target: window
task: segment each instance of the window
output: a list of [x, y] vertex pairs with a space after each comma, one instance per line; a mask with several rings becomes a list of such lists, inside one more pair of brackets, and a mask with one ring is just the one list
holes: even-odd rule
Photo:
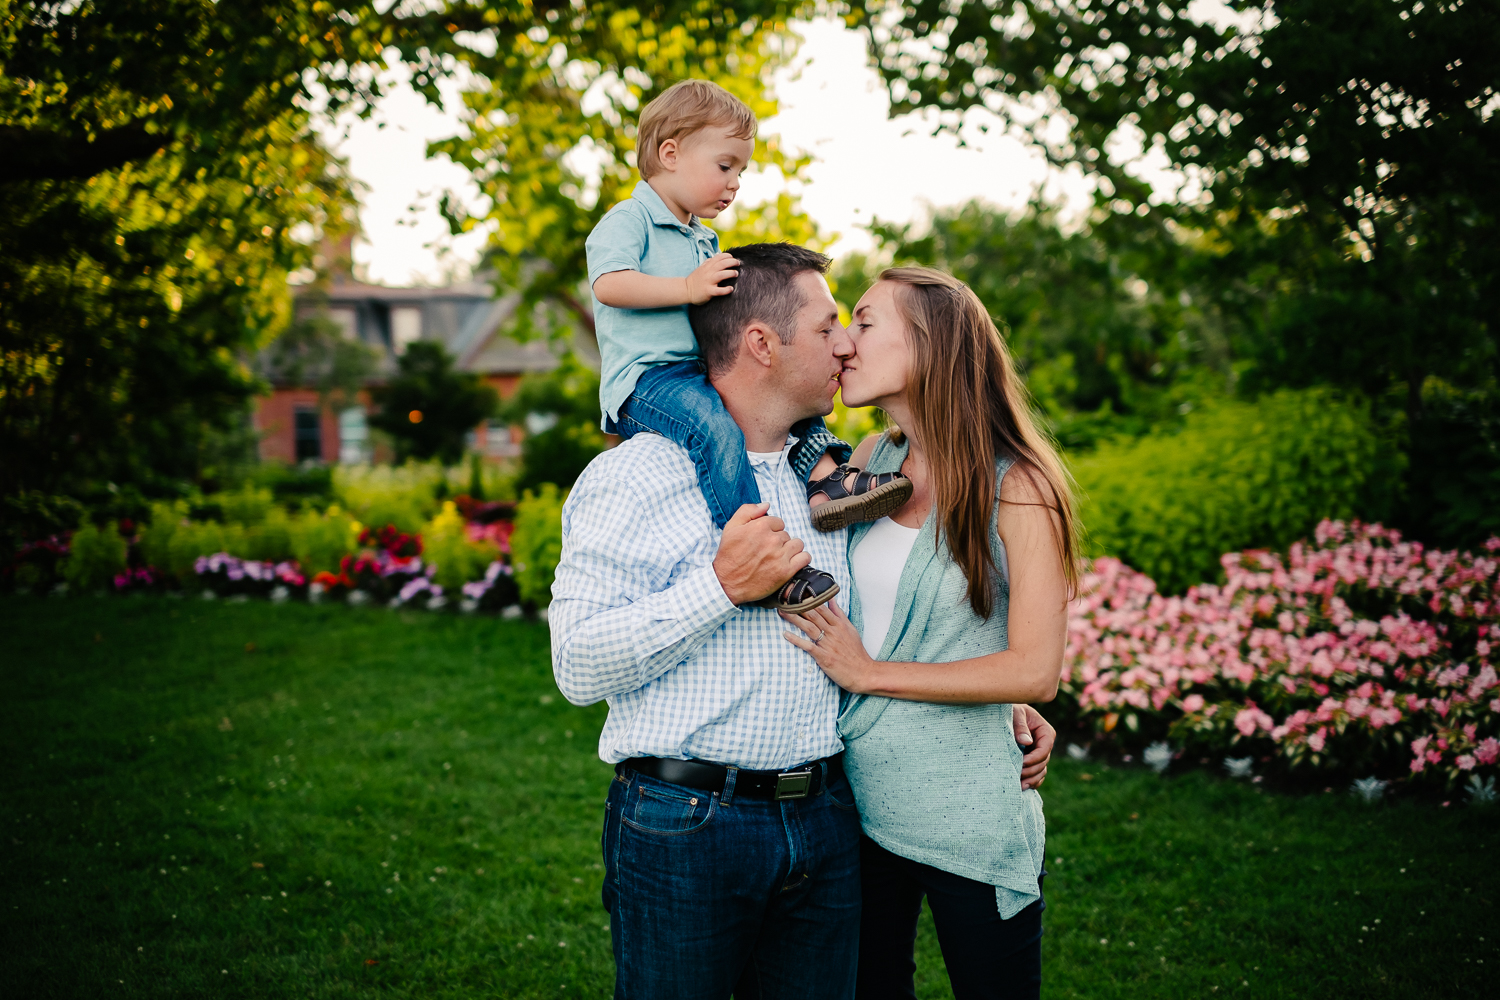
[[321, 422], [318, 410], [306, 407], [297, 407], [294, 416], [295, 440], [295, 457], [297, 462], [322, 460]]
[[422, 311], [420, 307], [402, 306], [391, 309], [391, 325], [392, 347], [397, 356], [403, 354], [409, 344], [422, 339]]
[[356, 406], [344, 410], [340, 415], [339, 422], [340, 443], [339, 454], [339, 462], [346, 464], [357, 464], [368, 463], [371, 458], [369, 442], [369, 433], [365, 410], [361, 407]]
[[335, 308], [328, 310], [326, 318], [337, 326], [343, 339], [353, 341], [359, 341], [358, 322], [358, 316], [355, 308]]

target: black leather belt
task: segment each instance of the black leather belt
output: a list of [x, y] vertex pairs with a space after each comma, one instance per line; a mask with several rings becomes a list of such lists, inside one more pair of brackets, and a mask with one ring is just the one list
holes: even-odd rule
[[[737, 772], [732, 795], [774, 800], [801, 799], [821, 794], [826, 780], [832, 780], [842, 774], [842, 756], [836, 755], [782, 771], [733, 769]], [[627, 769], [671, 783], [714, 793], [723, 792], [731, 768], [702, 761], [638, 757], [625, 760], [616, 765], [616, 770]]]

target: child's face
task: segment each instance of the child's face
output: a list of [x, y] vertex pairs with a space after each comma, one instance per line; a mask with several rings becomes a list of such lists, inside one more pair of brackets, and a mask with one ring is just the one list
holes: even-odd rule
[[659, 153], [663, 168], [651, 178], [651, 184], [671, 205], [699, 218], [714, 219], [732, 203], [740, 187], [739, 178], [753, 154], [753, 140], [731, 136], [726, 128], [708, 127], [679, 140], [670, 139], [662, 143]]

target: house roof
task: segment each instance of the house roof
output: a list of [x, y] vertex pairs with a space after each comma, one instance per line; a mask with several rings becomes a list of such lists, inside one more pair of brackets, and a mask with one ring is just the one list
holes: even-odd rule
[[[497, 292], [491, 276], [483, 275], [444, 287], [391, 287], [343, 280], [297, 294], [298, 316], [325, 315], [343, 327], [344, 335], [376, 349], [382, 356], [375, 380], [382, 380], [395, 371], [397, 355], [410, 340], [438, 341], [450, 352], [458, 369], [484, 375], [521, 374], [555, 369], [567, 345], [538, 340], [522, 343], [511, 337], [505, 329], [521, 302], [520, 292]], [[574, 348], [586, 357], [593, 353], [592, 344], [577, 341]]]

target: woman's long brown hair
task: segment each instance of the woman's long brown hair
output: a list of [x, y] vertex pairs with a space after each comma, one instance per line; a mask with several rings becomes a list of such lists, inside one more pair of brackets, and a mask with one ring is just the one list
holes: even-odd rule
[[[939, 531], [968, 581], [969, 606], [987, 620], [993, 609], [995, 564], [989, 541], [990, 522], [999, 502], [996, 460], [1008, 456], [1031, 480], [1057, 519], [1052, 523], [1071, 597], [1078, 585], [1078, 525], [1071, 479], [1052, 441], [1036, 426], [1030, 397], [997, 328], [981, 301], [966, 284], [938, 269], [911, 266], [886, 269], [878, 279], [897, 284], [895, 300], [908, 329], [913, 363], [905, 394], [915, 427], [905, 429], [919, 438], [926, 454], [939, 518]], [[901, 429], [892, 432], [899, 444]]]

